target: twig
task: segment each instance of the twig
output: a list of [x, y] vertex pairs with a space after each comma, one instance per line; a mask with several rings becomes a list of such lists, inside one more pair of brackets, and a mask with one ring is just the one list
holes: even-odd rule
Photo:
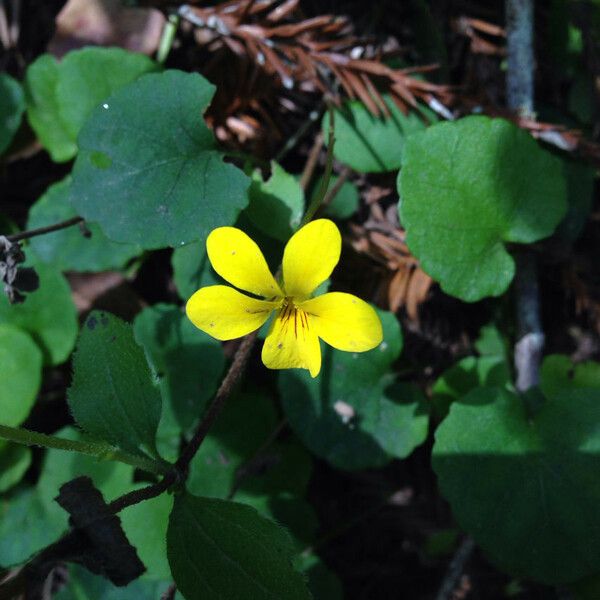
[[344, 167], [340, 172], [338, 178], [333, 186], [332, 186], [323, 199], [322, 206], [325, 207], [329, 205], [338, 193], [343, 185], [347, 180], [352, 170], [348, 167]]
[[466, 565], [475, 547], [475, 541], [470, 537], [466, 537], [458, 548], [449, 565], [435, 600], [450, 600], [453, 596], [455, 590], [464, 571]]
[[310, 151], [304, 168], [299, 183], [303, 191], [307, 189], [314, 172], [323, 143], [323, 136], [321, 131], [316, 136], [312, 147]]
[[51, 225], [30, 230], [6, 236], [7, 239], [11, 242], [17, 242], [37, 236], [56, 231], [67, 228], [80, 223], [81, 223], [85, 220], [81, 217], [73, 217], [73, 218]]

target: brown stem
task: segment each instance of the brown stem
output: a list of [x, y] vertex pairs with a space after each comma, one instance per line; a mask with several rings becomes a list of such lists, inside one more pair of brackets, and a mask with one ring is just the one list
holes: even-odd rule
[[189, 464], [198, 450], [216, 419], [221, 412], [227, 399], [241, 376], [248, 360], [252, 348], [256, 339], [258, 331], [256, 331], [244, 338], [236, 352], [232, 363], [227, 374], [222, 382], [212, 403], [204, 415], [195, 433], [187, 446], [185, 447], [175, 465], [175, 467], [179, 473], [186, 474]]
[[5, 237], [11, 242], [17, 242], [37, 236], [67, 228], [83, 222], [83, 218], [78, 216], [55, 224], [30, 230], [7, 236]]
[[314, 172], [318, 159], [323, 143], [323, 136], [320, 131], [316, 136], [312, 147], [309, 154], [299, 182], [303, 192], [307, 189]]

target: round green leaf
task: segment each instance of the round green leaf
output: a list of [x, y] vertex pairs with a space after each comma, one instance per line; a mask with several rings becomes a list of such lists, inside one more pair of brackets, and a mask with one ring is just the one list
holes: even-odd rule
[[224, 355], [220, 342], [208, 336], [200, 336], [196, 327], [192, 324], [179, 307], [173, 305], [159, 304], [144, 310], [136, 318], [134, 324], [134, 333], [137, 343], [143, 346], [151, 364], [158, 378], [163, 400], [170, 405], [181, 430], [187, 431], [203, 413], [207, 401], [214, 395], [220, 382], [224, 366]]
[[30, 124], [44, 148], [48, 151], [52, 159], [57, 162], [64, 162], [70, 160], [77, 152], [77, 146], [74, 138], [69, 135], [66, 125], [62, 120], [56, 95], [56, 89], [59, 78], [59, 63], [54, 57], [48, 54], [43, 54], [30, 64], [26, 72], [25, 83], [25, 90], [27, 106], [27, 116]]
[[95, 107], [106, 99], [115, 91], [134, 81], [144, 74], [158, 70], [158, 65], [147, 56], [118, 48], [89, 47], [70, 52], [62, 59], [59, 69], [59, 76], [55, 91], [61, 120], [72, 139], [76, 139], [84, 123]]
[[213, 228], [233, 223], [239, 212], [247, 203], [248, 178], [238, 168], [224, 162], [221, 154], [216, 151], [214, 139], [200, 115], [212, 99], [214, 87], [198, 74], [167, 71], [161, 74], [146, 75], [114, 94], [94, 110], [82, 129], [78, 139], [80, 150], [73, 172], [72, 201], [78, 213], [88, 220], [99, 223], [105, 234], [112, 240], [136, 244], [149, 248], [176, 246], [206, 237]]
[[128, 539], [135, 547], [140, 558], [148, 570], [142, 575], [142, 579], [165, 580], [170, 578], [171, 574], [167, 558], [166, 538], [169, 515], [173, 506], [173, 496], [169, 494], [163, 494], [157, 497], [137, 504], [127, 508], [119, 514], [123, 529]]
[[8, 75], [0, 72], [0, 154], [8, 147], [20, 125], [25, 106], [24, 94], [20, 84], [14, 79]]
[[187, 299], [195, 292], [202, 287], [221, 283], [218, 277], [212, 270], [206, 251], [204, 243], [194, 242], [174, 250], [172, 257], [173, 277], [175, 285], [179, 294], [183, 299]]
[[38, 273], [40, 281], [39, 289], [27, 295], [25, 302], [21, 304], [11, 305], [4, 295], [0, 295], [0, 324], [7, 323], [17, 326], [28, 332], [37, 343], [43, 351], [45, 364], [55, 365], [64, 362], [70, 354], [75, 343], [78, 327], [76, 309], [72, 300], [69, 285], [61, 274], [52, 267], [36, 261], [33, 265]]
[[470, 302], [489, 296], [498, 296], [506, 290], [514, 275], [515, 263], [504, 247], [505, 242], [531, 243], [550, 235], [566, 212], [566, 186], [562, 162], [540, 147], [529, 134], [505, 120], [482, 117], [470, 117], [454, 122], [441, 123], [408, 140], [398, 181], [401, 199], [400, 215], [407, 234], [407, 243], [425, 271], [440, 283], [445, 292]]
[[[387, 94], [384, 99], [390, 111], [390, 116], [381, 118], [373, 116], [361, 101], [348, 101], [339, 109], [335, 108], [335, 137], [334, 154], [336, 158], [356, 171], [365, 173], [393, 171], [400, 167], [405, 143], [408, 136], [425, 128], [427, 123], [414, 111], [404, 114]], [[329, 126], [329, 114], [324, 114], [322, 125], [326, 140]], [[423, 110], [429, 115], [430, 111]]]
[[36, 400], [37, 393], [41, 384], [42, 364], [43, 358], [40, 350], [28, 334], [14, 326], [7, 324], [0, 324], [0, 421], [3, 425], [14, 426], [21, 424], [27, 417]]
[[575, 388], [600, 388], [600, 366], [597, 362], [591, 361], [574, 364], [568, 356], [558, 354], [546, 356], [543, 361], [540, 374], [540, 387], [543, 393], [547, 396], [551, 396], [561, 391]]
[[0, 445], [0, 492], [5, 492], [19, 482], [31, 464], [32, 457], [32, 453], [30, 449], [22, 445], [10, 443]]
[[134, 454], [142, 449], [152, 456], [156, 455], [155, 444], [156, 433], [161, 414], [161, 403], [160, 392], [154, 384], [143, 350], [135, 342], [132, 329], [129, 325], [109, 313], [93, 311], [83, 327], [73, 359], [73, 380], [68, 392], [68, 402], [74, 417], [80, 426], [91, 434]]
[[28, 117], [31, 125], [43, 145], [56, 162], [70, 161], [77, 153], [77, 136], [83, 124], [94, 108], [106, 99], [110, 94], [136, 79], [141, 75], [158, 69], [157, 64], [144, 55], [117, 48], [90, 47], [68, 52], [60, 63], [52, 55], [44, 54], [29, 66], [26, 75], [26, 89]]
[[323, 366], [320, 376], [314, 380], [304, 371], [283, 371], [279, 377], [279, 386], [284, 410], [292, 428], [310, 450], [340, 469], [360, 469], [385, 465], [393, 456], [403, 458], [409, 455], [416, 446], [424, 441], [427, 433], [428, 419], [422, 394], [413, 386], [394, 384], [394, 376], [390, 368], [400, 353], [402, 342], [400, 327], [394, 314], [379, 311], [384, 331], [384, 341], [375, 349], [365, 353], [346, 353], [327, 347], [323, 354]]
[[287, 241], [300, 224], [304, 209], [304, 193], [295, 176], [287, 173], [277, 162], [271, 161], [271, 177], [264, 182], [259, 171], [254, 172], [249, 190], [249, 198], [250, 202], [244, 213], [251, 222], [264, 233], [281, 241]]
[[511, 392], [497, 388], [479, 388], [451, 407], [449, 415], [438, 428], [433, 453], [433, 463], [442, 493], [450, 502], [456, 519], [500, 568], [510, 573], [550, 584], [570, 582], [597, 571], [600, 560], [600, 479], [600, 390], [580, 389], [562, 390], [547, 400], [535, 416], [528, 415], [522, 400]]
[[[129, 260], [143, 251], [139, 246], [118, 243], [110, 241], [96, 224], [85, 224], [91, 235], [90, 237], [84, 236], [79, 228], [75, 226], [33, 238], [30, 245], [43, 262], [51, 264], [62, 270], [87, 271], [93, 272], [120, 268]], [[46, 226], [78, 216], [69, 201], [71, 178], [67, 178], [51, 186], [30, 210], [27, 228], [31, 229]]]
[[175, 583], [187, 600], [248, 600], [272, 600], [279, 597], [288, 600], [308, 600], [310, 596], [303, 577], [291, 565], [294, 547], [286, 531], [259, 515], [255, 509], [245, 505], [222, 500], [196, 497], [188, 494], [179, 494], [176, 498], [169, 522], [167, 537], [168, 557]]

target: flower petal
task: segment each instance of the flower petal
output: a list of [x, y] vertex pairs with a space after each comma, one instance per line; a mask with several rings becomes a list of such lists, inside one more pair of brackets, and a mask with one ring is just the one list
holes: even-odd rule
[[281, 290], [270, 271], [265, 259], [257, 244], [246, 234], [239, 229], [232, 227], [221, 227], [212, 231], [209, 235], [206, 243], [208, 256], [213, 267], [217, 273], [227, 281], [236, 287], [267, 298], [282, 296]]
[[284, 286], [286, 295], [301, 299], [308, 298], [315, 288], [328, 278], [339, 260], [341, 249], [341, 235], [336, 225], [328, 219], [319, 219], [309, 223], [297, 231], [290, 239], [285, 248], [283, 260], [283, 272]]
[[267, 320], [271, 312], [279, 306], [280, 302], [272, 302], [251, 298], [228, 286], [220, 285], [202, 287], [191, 296], [186, 305], [186, 313], [188, 317], [195, 326], [218, 340], [228, 340], [241, 337], [261, 327]]
[[298, 306], [310, 315], [310, 322], [320, 338], [333, 347], [343, 351], [360, 352], [370, 350], [382, 342], [383, 334], [380, 320], [374, 309], [368, 304], [354, 295], [338, 292], [331, 292], [306, 301]]
[[317, 376], [321, 367], [321, 351], [318, 337], [308, 315], [303, 310], [298, 310], [290, 304], [279, 311], [269, 331], [262, 349], [262, 358], [264, 365], [271, 369], [300, 368], [308, 369], [313, 378]]

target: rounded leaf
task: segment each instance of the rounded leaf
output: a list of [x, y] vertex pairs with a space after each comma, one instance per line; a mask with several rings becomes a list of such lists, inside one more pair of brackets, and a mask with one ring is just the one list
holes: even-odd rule
[[479, 388], [451, 406], [449, 415], [438, 428], [433, 453], [433, 463], [442, 493], [450, 502], [456, 519], [500, 568], [512, 574], [551, 584], [567, 583], [597, 571], [600, 560], [600, 486], [598, 482], [600, 467], [600, 390], [582, 389], [560, 390], [548, 400], [533, 417], [526, 412], [524, 402], [512, 392], [498, 388]]
[[466, 301], [472, 302], [487, 296], [498, 296], [507, 289], [514, 275], [515, 265], [504, 246], [505, 242], [531, 243], [550, 235], [564, 216], [566, 209], [566, 184], [561, 161], [540, 147], [531, 135], [505, 120], [482, 117], [469, 117], [455, 122], [441, 123], [410, 139], [407, 143], [398, 182], [401, 199], [400, 216], [407, 235], [407, 244], [426, 272], [440, 283], [443, 290]]
[[93, 111], [80, 133], [78, 140], [80, 150], [73, 172], [72, 202], [79, 214], [93, 222], [98, 222], [105, 234], [114, 241], [138, 244], [145, 248], [176, 246], [206, 237], [216, 227], [233, 223], [239, 212], [246, 206], [249, 180], [236, 166], [223, 162], [223, 156], [217, 151], [212, 134], [202, 119], [202, 111], [206, 109], [214, 93], [214, 87], [198, 74], [175, 71], [167, 71], [160, 74], [148, 74], [115, 93]]

